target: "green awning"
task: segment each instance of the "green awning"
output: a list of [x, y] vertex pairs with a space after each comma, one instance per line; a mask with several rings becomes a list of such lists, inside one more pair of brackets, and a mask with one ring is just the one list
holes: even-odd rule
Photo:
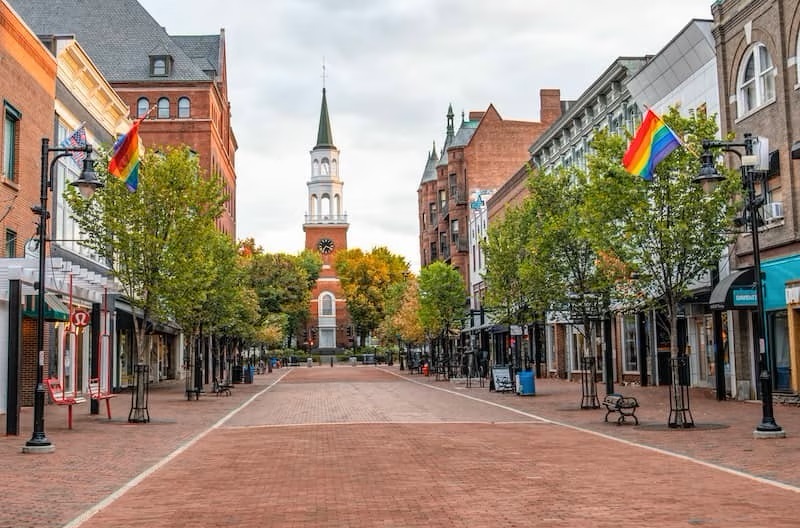
[[[62, 301], [59, 297], [54, 294], [49, 293], [45, 293], [45, 304], [44, 317], [45, 321], [69, 321], [69, 309]], [[29, 295], [25, 297], [25, 302], [23, 308], [23, 316], [34, 318], [38, 317], [38, 312], [37, 305], [38, 295]]]

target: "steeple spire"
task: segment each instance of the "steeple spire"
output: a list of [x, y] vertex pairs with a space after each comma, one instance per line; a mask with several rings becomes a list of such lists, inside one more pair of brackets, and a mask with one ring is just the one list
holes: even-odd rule
[[319, 148], [321, 147], [328, 148], [332, 147], [335, 148], [333, 143], [331, 127], [326, 98], [326, 90], [323, 86], [322, 95], [322, 99], [317, 142], [315, 148]]
[[452, 140], [454, 136], [454, 126], [453, 119], [454, 115], [451, 103], [448, 108], [447, 117], [446, 144], [448, 139]]

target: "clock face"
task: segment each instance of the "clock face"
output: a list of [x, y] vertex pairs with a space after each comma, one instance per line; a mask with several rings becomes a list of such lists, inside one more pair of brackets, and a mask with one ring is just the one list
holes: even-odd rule
[[328, 254], [332, 252], [334, 248], [334, 241], [328, 238], [322, 238], [318, 243], [318, 248], [320, 252], [324, 254]]

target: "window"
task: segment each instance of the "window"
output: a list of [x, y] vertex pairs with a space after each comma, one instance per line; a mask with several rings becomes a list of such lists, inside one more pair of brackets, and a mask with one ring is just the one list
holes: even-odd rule
[[3, 162], [2, 171], [5, 178], [10, 181], [16, 181], [17, 150], [19, 121], [21, 117], [21, 113], [7, 103], [5, 104], [3, 134]]
[[171, 61], [171, 57], [167, 55], [154, 55], [150, 57], [150, 76], [168, 76], [170, 72]]
[[321, 316], [329, 316], [333, 315], [333, 308], [332, 295], [328, 294], [323, 294], [321, 300]]
[[178, 118], [190, 118], [190, 101], [188, 97], [182, 97], [178, 99]]
[[148, 111], [150, 107], [149, 101], [146, 97], [142, 97], [137, 100], [137, 107], [136, 116], [141, 117], [145, 115]]
[[6, 258], [16, 258], [16, 247], [17, 235], [15, 231], [10, 229], [6, 229], [6, 236], [5, 240], [6, 252]]
[[166, 119], [170, 117], [170, 104], [168, 98], [163, 97], [158, 100], [157, 108], [158, 118], [161, 119]]
[[638, 336], [636, 318], [635, 314], [628, 314], [623, 317], [623, 325], [624, 371], [637, 371], [638, 367], [637, 336]]
[[743, 116], [775, 100], [775, 69], [766, 46], [760, 43], [756, 43], [749, 52], [745, 55], [739, 75], [737, 91], [738, 97], [738, 115]]

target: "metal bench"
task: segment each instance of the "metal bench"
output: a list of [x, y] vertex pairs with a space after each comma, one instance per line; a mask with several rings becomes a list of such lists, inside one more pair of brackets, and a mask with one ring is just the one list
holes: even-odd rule
[[90, 378], [89, 381], [88, 388], [90, 399], [97, 401], [105, 401], [106, 403], [107, 416], [110, 421], [111, 419], [110, 399], [117, 395], [102, 391], [99, 378]]
[[72, 430], [73, 416], [72, 406], [86, 401], [86, 399], [82, 397], [70, 396], [65, 395], [63, 388], [59, 379], [55, 378], [49, 378], [44, 380], [45, 386], [47, 387], [51, 401], [57, 405], [68, 407], [68, 428]]
[[217, 379], [213, 379], [212, 391], [218, 396], [221, 394], [225, 394], [227, 396], [231, 396], [231, 386], [223, 382], [221, 384]]
[[636, 425], [638, 425], [638, 419], [635, 415], [636, 410], [639, 406], [638, 401], [633, 397], [626, 397], [617, 393], [613, 393], [605, 396], [602, 403], [607, 409], [604, 421], [608, 422], [608, 416], [612, 413], [620, 413], [617, 422], [617, 426], [627, 422], [628, 417], [632, 417]]

